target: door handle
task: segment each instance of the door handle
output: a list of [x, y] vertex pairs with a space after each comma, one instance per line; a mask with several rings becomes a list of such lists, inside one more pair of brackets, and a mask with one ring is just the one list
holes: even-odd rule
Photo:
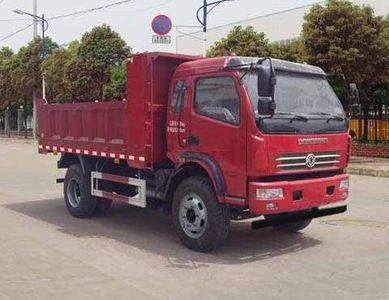
[[199, 145], [200, 141], [198, 136], [189, 136], [187, 140], [187, 143], [188, 145], [197, 146]]

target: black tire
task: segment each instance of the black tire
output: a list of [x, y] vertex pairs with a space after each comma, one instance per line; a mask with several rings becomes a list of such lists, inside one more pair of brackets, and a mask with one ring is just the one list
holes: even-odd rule
[[112, 200], [103, 198], [99, 198], [98, 200], [97, 198], [96, 208], [94, 214], [97, 216], [102, 216], [104, 215], [108, 212], [112, 205]]
[[97, 198], [91, 195], [91, 184], [89, 172], [85, 174], [79, 164], [74, 164], [69, 167], [66, 173], [64, 184], [64, 193], [65, 203], [68, 210], [71, 215], [78, 218], [86, 218], [90, 217], [95, 213], [97, 205]]
[[[308, 226], [309, 226], [312, 221], [312, 219], [307, 219], [299, 221], [291, 222], [280, 225], [273, 226], [273, 229], [280, 232], [291, 233], [299, 232]], [[282, 219], [282, 216], [278, 215], [269, 215], [264, 217], [266, 218], [264, 219], [271, 220], [275, 220]]]
[[[227, 206], [218, 202], [213, 186], [207, 178], [203, 177], [190, 177], [180, 183], [174, 195], [173, 204], [173, 220], [176, 231], [182, 243], [189, 248], [193, 250], [206, 253], [210, 252], [221, 246], [226, 239], [229, 233], [230, 223], [230, 212]], [[194, 194], [200, 198], [205, 207], [206, 222], [204, 226], [201, 230], [201, 235], [196, 237], [188, 235], [185, 231], [185, 226], [181, 224], [182, 220], [180, 216], [180, 208], [184, 201], [187, 201], [187, 198]]]

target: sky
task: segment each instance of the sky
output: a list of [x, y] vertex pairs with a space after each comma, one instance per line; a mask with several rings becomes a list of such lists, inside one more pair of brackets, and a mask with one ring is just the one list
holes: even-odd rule
[[[197, 10], [202, 4], [203, 0], [134, 0], [122, 5], [81, 15], [50, 21], [49, 28], [46, 34], [59, 44], [66, 44], [76, 39], [80, 39], [83, 33], [90, 30], [95, 26], [106, 24], [119, 33], [124, 40], [137, 52], [150, 51], [175, 51], [174, 37], [179, 34], [174, 27], [170, 34], [172, 38], [172, 45], [160, 45], [152, 44], [152, 35], [151, 22], [154, 16], [161, 14], [165, 14], [169, 16], [175, 26], [199, 26], [195, 15]], [[210, 27], [218, 26], [233, 22], [318, 2], [319, 0], [235, 0], [230, 2], [226, 2], [217, 7], [209, 16], [208, 21]], [[0, 40], [31, 23], [31, 18], [15, 14], [12, 10], [17, 9], [32, 13], [33, 0], [0, 0]], [[46, 18], [118, 2], [120, 0], [68, 0], [64, 1], [54, 0], [38, 0], [38, 14], [45, 14]], [[0, 47], [7, 46], [15, 50], [28, 43], [32, 37], [32, 26], [12, 37], [0, 42]], [[189, 28], [178, 28], [182, 31], [190, 32], [197, 29]]]

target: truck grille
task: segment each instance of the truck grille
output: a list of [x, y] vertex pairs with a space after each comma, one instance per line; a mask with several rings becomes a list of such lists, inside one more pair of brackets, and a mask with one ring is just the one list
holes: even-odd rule
[[328, 151], [326, 152], [299, 153], [283, 154], [276, 159], [277, 163], [277, 168], [286, 170], [303, 169], [312, 169], [331, 166], [339, 162], [340, 155], [335, 151]]

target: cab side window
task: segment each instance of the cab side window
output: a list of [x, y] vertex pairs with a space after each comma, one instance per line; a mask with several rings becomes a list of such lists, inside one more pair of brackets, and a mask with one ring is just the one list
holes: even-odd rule
[[215, 77], [198, 79], [196, 83], [195, 94], [194, 108], [197, 113], [217, 120], [236, 125], [240, 124], [240, 101], [239, 96], [232, 78], [226, 76], [224, 77]]
[[173, 89], [173, 94], [171, 104], [171, 108], [173, 112], [177, 113], [182, 112], [184, 104], [185, 96], [185, 82], [182, 80], [175, 82]]

